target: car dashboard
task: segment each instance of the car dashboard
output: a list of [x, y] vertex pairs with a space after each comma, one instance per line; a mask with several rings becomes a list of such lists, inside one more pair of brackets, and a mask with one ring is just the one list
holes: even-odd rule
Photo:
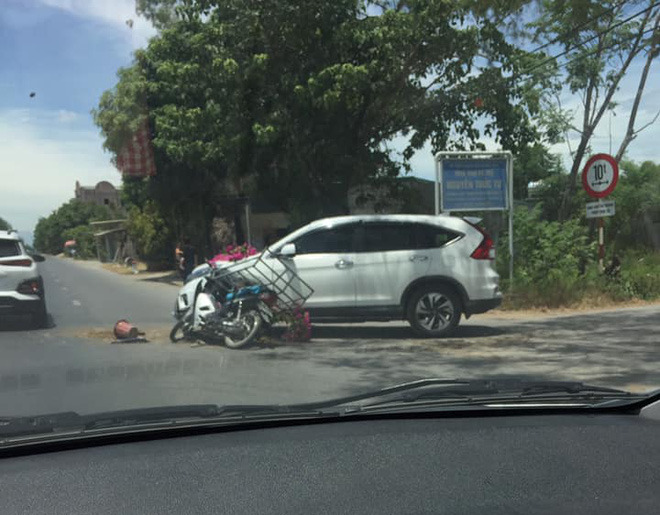
[[298, 513], [311, 514], [334, 513], [582, 513], [660, 513], [660, 423], [652, 418], [626, 414], [585, 415], [558, 414], [550, 415], [385, 418], [325, 423], [308, 423], [238, 430], [226, 429], [208, 434], [118, 443], [0, 458], [1, 504], [3, 513], [95, 514], [110, 513]]

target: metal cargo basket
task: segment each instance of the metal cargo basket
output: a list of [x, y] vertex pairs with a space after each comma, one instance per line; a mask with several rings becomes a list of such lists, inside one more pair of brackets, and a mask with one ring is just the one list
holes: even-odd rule
[[228, 264], [224, 264], [213, 270], [212, 279], [218, 283], [229, 292], [235, 292], [246, 286], [261, 285], [276, 296], [276, 300], [269, 306], [274, 314], [290, 312], [302, 307], [306, 301], [313, 293], [313, 289], [296, 273], [292, 263], [273, 254], [264, 251], [263, 253]]

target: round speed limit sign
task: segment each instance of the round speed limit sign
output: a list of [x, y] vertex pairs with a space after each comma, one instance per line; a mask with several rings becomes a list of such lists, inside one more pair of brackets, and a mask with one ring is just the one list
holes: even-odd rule
[[598, 154], [590, 158], [585, 167], [582, 174], [582, 181], [584, 189], [591, 197], [598, 198], [602, 198], [607, 196], [613, 191], [617, 184], [619, 172], [618, 165], [613, 157], [607, 154]]

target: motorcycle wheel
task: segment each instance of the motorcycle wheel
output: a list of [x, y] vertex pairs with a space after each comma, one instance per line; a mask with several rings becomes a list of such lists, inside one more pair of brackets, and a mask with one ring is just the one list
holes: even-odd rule
[[225, 333], [225, 345], [230, 348], [235, 349], [244, 347], [251, 343], [258, 333], [261, 327], [262, 323], [261, 317], [257, 311], [247, 311], [241, 318], [241, 324], [245, 327], [245, 331], [240, 338], [233, 337]]
[[190, 334], [186, 328], [184, 321], [178, 321], [174, 326], [171, 331], [169, 336], [171, 343], [177, 343], [184, 340], [188, 340], [190, 338]]

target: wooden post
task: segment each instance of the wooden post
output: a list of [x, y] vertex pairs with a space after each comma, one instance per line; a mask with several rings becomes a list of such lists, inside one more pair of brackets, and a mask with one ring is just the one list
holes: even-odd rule
[[598, 256], [599, 268], [600, 272], [604, 272], [604, 259], [605, 255], [604, 242], [604, 218], [600, 216], [598, 227], [598, 241], [599, 245], [598, 252]]

